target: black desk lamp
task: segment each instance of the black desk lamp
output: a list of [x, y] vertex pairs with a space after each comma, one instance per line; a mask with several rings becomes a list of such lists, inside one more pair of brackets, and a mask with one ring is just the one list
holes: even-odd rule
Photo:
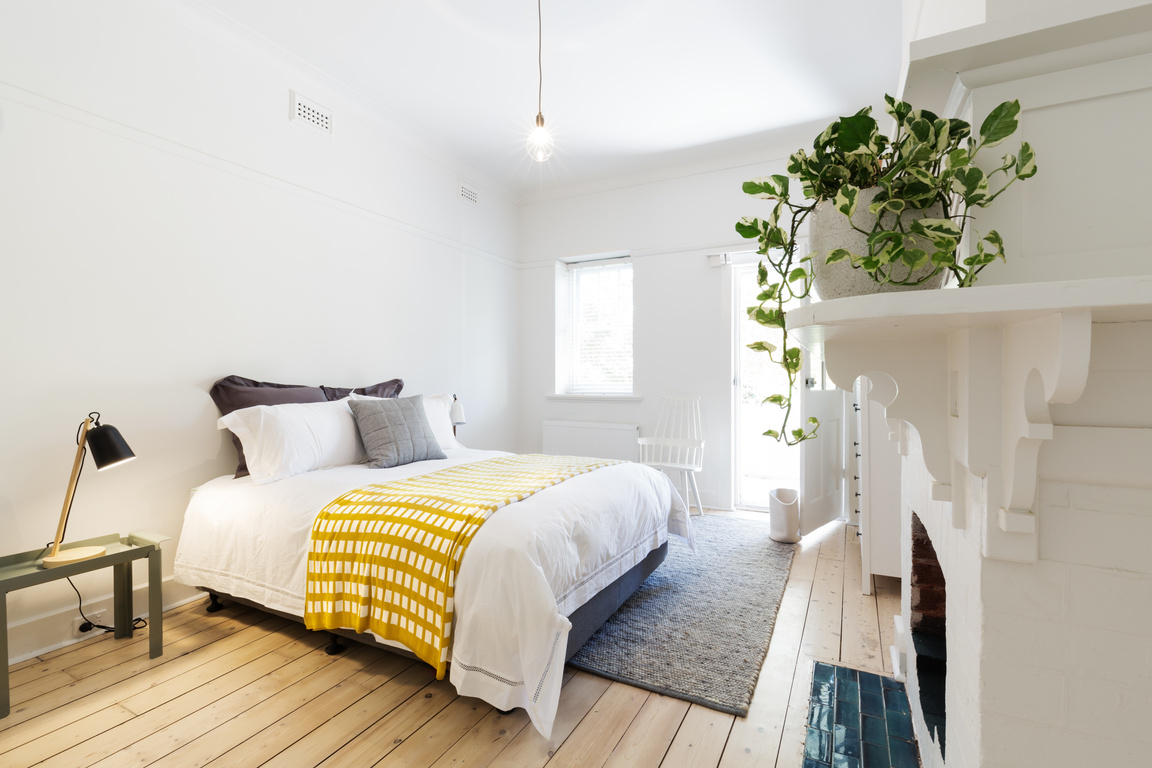
[[58, 527], [50, 555], [43, 558], [43, 567], [51, 568], [91, 559], [105, 554], [106, 548], [99, 546], [78, 547], [59, 551], [61, 546], [70, 510], [82, 468], [86, 451], [89, 447], [98, 471], [135, 459], [135, 455], [114, 425], [100, 425], [98, 412], [92, 412], [80, 426], [77, 435], [77, 450]]

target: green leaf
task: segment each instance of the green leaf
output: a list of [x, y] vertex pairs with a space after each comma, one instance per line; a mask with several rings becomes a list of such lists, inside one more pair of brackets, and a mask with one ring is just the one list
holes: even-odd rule
[[897, 100], [889, 95], [885, 95], [885, 100], [887, 105], [886, 112], [901, 124], [911, 111], [911, 105], [906, 102]]
[[935, 145], [935, 153], [941, 154], [946, 152], [951, 140], [949, 133], [950, 125], [950, 121], [943, 119], [937, 119], [933, 124], [933, 129], [936, 136]]
[[858, 114], [851, 117], [844, 117], [839, 120], [840, 125], [836, 137], [836, 148], [840, 151], [850, 154], [875, 154], [878, 149], [874, 138], [878, 133], [877, 123], [869, 114]]
[[841, 187], [836, 193], [834, 200], [834, 206], [844, 215], [851, 219], [855, 212], [859, 195], [859, 189], [851, 184], [848, 184]]
[[927, 120], [922, 118], [913, 120], [910, 126], [910, 131], [913, 137], [918, 141], [924, 143], [929, 143], [932, 139], [932, 123]]
[[803, 268], [795, 268], [790, 273], [788, 277], [788, 282], [794, 282], [808, 278], [808, 272]]
[[763, 433], [763, 435], [774, 439], [779, 440], [780, 438], [780, 433], [775, 430], [769, 429]]
[[873, 202], [869, 207], [869, 211], [875, 216], [879, 216], [882, 210], [888, 210], [894, 213], [899, 214], [905, 209], [907, 204], [904, 200], [898, 198], [896, 199], [889, 199]]
[[1017, 116], [1021, 109], [1018, 99], [1009, 102], [1005, 102], [994, 108], [981, 125], [979, 132], [980, 138], [980, 147], [987, 147], [996, 146], [1014, 133], [1018, 126]]
[[799, 440], [803, 439], [804, 435], [804, 432], [802, 428], [797, 428], [792, 431], [792, 435], [794, 439]]
[[848, 250], [840, 248], [831, 251], [828, 255], [825, 264], [831, 264], [845, 259], [849, 259], [853, 256]]
[[775, 404], [781, 406], [785, 404], [786, 399], [784, 395], [778, 394], [774, 394], [764, 399], [762, 402]]
[[1035, 161], [1035, 153], [1030, 144], [1026, 142], [1022, 142], [1018, 154], [1016, 170], [1016, 177], [1020, 179], [1025, 179], [1030, 178], [1036, 174], [1037, 168]]
[[735, 226], [736, 230], [742, 237], [749, 238], [755, 238], [760, 236], [760, 229], [757, 223], [759, 219], [749, 219], [745, 217], [738, 221]]
[[915, 221], [910, 225], [910, 229], [913, 233], [930, 237], [934, 235], [941, 235], [958, 241], [962, 236], [962, 230], [950, 219], [940, 219], [926, 218]]
[[757, 351], [768, 352], [770, 353], [776, 351], [777, 347], [770, 343], [762, 341], [758, 341], [747, 345], [747, 348]]
[[901, 258], [904, 264], [908, 266], [912, 272], [928, 264], [930, 260], [929, 254], [925, 251], [921, 249], [911, 248], [904, 251]]
[[770, 225], [767, 228], [762, 239], [762, 244], [770, 248], [786, 248], [789, 241], [787, 233], [779, 226]]
[[955, 246], [950, 249], [942, 249], [933, 253], [931, 257], [931, 263], [937, 267], [948, 267], [956, 264], [956, 257]]
[[965, 169], [957, 171], [953, 177], [953, 190], [962, 197], [970, 206], [985, 198], [988, 187], [984, 172], [979, 167], [971, 166]]
[[819, 426], [819, 420], [815, 417], [809, 417], [808, 416], [807, 423]]
[[967, 165], [971, 159], [967, 150], [960, 148], [948, 153], [945, 166], [949, 169], [955, 169]]
[[954, 118], [949, 119], [949, 133], [953, 140], [958, 146], [960, 141], [968, 137], [971, 132], [971, 125], [965, 121]]
[[788, 198], [789, 177], [780, 175], [772, 175], [774, 176], [762, 177], [743, 183], [743, 191], [747, 194], [769, 199]]
[[799, 150], [790, 156], [786, 168], [787, 173], [792, 176], [799, 176], [807, 164], [807, 153], [803, 150]]

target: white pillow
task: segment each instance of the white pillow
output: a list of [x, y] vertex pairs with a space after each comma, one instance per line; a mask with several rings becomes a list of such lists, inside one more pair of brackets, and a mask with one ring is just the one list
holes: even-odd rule
[[452, 394], [438, 394], [434, 395], [424, 395], [423, 400], [425, 409], [429, 424], [442, 450], [452, 448], [460, 448], [464, 447], [456, 440], [453, 430], [450, 413], [453, 401]]
[[356, 423], [346, 400], [327, 402], [248, 407], [234, 411], [219, 419], [218, 428], [231, 430], [241, 441], [251, 477], [256, 484], [264, 484], [319, 468], [357, 464], [368, 460], [357, 430]]
[[[463, 448], [454, 435], [450, 412], [454, 397], [450, 394], [423, 395], [423, 404], [428, 422], [439, 445], [442, 450]], [[368, 396], [351, 393], [348, 399], [381, 399]]]

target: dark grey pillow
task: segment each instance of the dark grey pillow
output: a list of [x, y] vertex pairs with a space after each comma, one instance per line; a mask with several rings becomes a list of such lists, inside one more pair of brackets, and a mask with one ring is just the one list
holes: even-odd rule
[[435, 438], [426, 416], [422, 394], [405, 398], [350, 400], [349, 404], [355, 417], [358, 429], [373, 468], [388, 468], [425, 460], [446, 458]]

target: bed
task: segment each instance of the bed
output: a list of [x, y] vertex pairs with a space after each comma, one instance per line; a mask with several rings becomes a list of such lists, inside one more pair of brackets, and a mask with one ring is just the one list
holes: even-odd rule
[[[523, 707], [540, 733], [549, 737], [559, 699], [563, 664], [662, 560], [670, 533], [692, 541], [687, 509], [667, 476], [642, 464], [618, 463], [581, 474], [497, 510], [477, 531], [460, 562], [455, 585], [455, 614], [448, 677], [461, 695], [475, 696], [502, 710]], [[269, 481], [252, 476], [218, 477], [193, 490], [176, 556], [176, 580], [292, 617], [304, 617], [308, 554], [313, 524], [322, 509], [341, 494], [368, 485], [394, 482], [510, 454], [466, 448], [444, 434], [445, 424], [439, 424], [442, 457], [375, 469], [361, 462], [320, 466]], [[447, 401], [430, 397], [426, 413], [436, 422]]]

